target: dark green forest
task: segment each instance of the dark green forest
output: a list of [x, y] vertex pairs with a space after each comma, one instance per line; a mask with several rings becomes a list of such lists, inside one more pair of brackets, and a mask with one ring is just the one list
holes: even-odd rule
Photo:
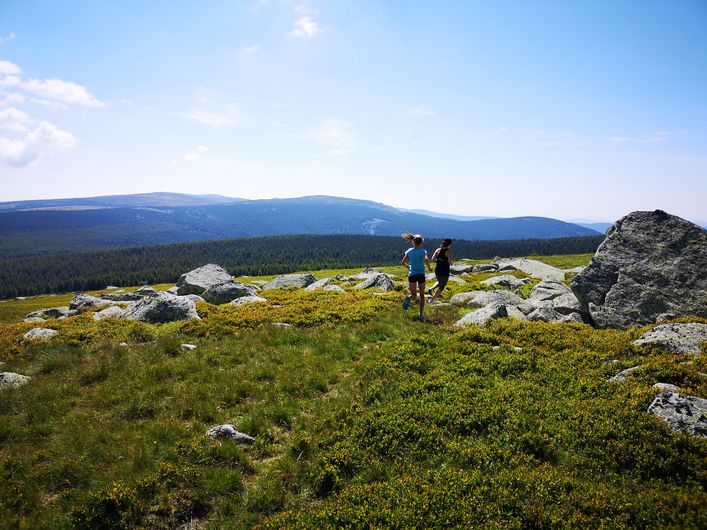
[[[409, 243], [398, 237], [351, 235], [290, 235], [195, 242], [115, 249], [68, 252], [21, 258], [0, 259], [0, 299], [40, 294], [101, 289], [109, 285], [124, 286], [176, 282], [180, 275], [206, 263], [216, 263], [225, 267], [233, 276], [282, 274], [300, 270], [311, 270], [397, 264]], [[491, 241], [454, 241], [455, 258], [489, 259], [495, 257], [587, 253], [594, 252], [604, 236]], [[430, 253], [437, 247], [438, 241], [426, 241], [425, 246]]]

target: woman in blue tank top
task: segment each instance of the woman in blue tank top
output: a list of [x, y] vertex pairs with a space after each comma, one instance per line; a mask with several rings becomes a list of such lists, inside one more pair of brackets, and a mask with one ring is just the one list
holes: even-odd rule
[[432, 268], [426, 250], [421, 247], [424, 240], [422, 236], [418, 234], [404, 233], [402, 237], [412, 242], [414, 246], [406, 251], [401, 263], [409, 267], [408, 278], [410, 294], [403, 303], [403, 307], [406, 311], [412, 302], [418, 304], [418, 292], [420, 311], [419, 316], [420, 320], [424, 320], [425, 292], [425, 264], [431, 272]]

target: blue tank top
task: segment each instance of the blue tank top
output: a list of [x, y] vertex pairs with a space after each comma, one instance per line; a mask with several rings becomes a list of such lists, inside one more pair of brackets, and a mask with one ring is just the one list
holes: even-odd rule
[[424, 258], [427, 254], [426, 250], [422, 248], [411, 248], [405, 251], [405, 255], [407, 256], [410, 266], [408, 275], [411, 276], [417, 274], [424, 274], [425, 268], [424, 262]]

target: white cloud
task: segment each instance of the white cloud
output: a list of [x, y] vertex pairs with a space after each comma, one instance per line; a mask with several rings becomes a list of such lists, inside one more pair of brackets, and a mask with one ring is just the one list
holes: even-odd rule
[[193, 107], [179, 114], [182, 117], [207, 125], [218, 128], [237, 124], [243, 121], [242, 114], [238, 106], [232, 104], [221, 108], [201, 108]]
[[360, 144], [357, 132], [352, 124], [338, 120], [332, 119], [324, 122], [317, 127], [311, 129], [309, 133], [309, 137], [324, 145], [334, 148], [329, 154], [344, 154], [352, 152]]
[[315, 14], [316, 12], [317, 11], [303, 4], [299, 4], [295, 6], [294, 10], [298, 13], [304, 15], [308, 15]]
[[300, 38], [311, 38], [322, 32], [317, 22], [313, 20], [310, 16], [302, 16], [295, 21], [293, 31], [290, 33], [294, 36]]
[[28, 133], [23, 140], [11, 140], [0, 137], [0, 161], [10, 166], [19, 167], [28, 165], [42, 157], [51, 155], [75, 147], [76, 141], [73, 135], [45, 121], [40, 124], [36, 129]]
[[257, 44], [243, 48], [243, 52], [244, 52], [248, 54], [252, 54], [258, 52], [259, 52], [263, 49]]
[[16, 34], [13, 32], [4, 37], [0, 37], [0, 45], [3, 44], [4, 44], [15, 39], [16, 38]]
[[19, 132], [23, 132], [27, 131], [32, 120], [27, 114], [13, 107], [10, 107], [0, 111], [0, 129], [2, 129]]
[[191, 151], [184, 156], [184, 161], [189, 162], [196, 160], [203, 157], [209, 150], [208, 146], [199, 145], [195, 150]]
[[640, 138], [624, 136], [616, 136], [606, 139], [610, 142], [615, 143], [647, 144], [662, 142], [668, 140], [676, 134], [680, 134], [681, 132], [658, 130], [645, 137]]
[[13, 104], [22, 103], [28, 99], [24, 95], [15, 93], [7, 93], [4, 97], [0, 102], [0, 105], [9, 105]]
[[0, 87], [17, 87], [21, 84], [21, 80], [19, 76], [13, 75], [7, 75], [0, 78]]
[[435, 115], [435, 111], [431, 110], [424, 106], [418, 106], [410, 109], [409, 109], [408, 113], [415, 116], [430, 116]]
[[75, 83], [63, 81], [58, 79], [53, 79], [43, 80], [31, 79], [21, 84], [25, 90], [43, 99], [68, 104], [74, 104], [92, 107], [99, 107], [106, 105], [89, 93], [86, 87]]
[[9, 61], [4, 60], [0, 60], [0, 74], [7, 75], [17, 75], [22, 72], [20, 68], [15, 64]]

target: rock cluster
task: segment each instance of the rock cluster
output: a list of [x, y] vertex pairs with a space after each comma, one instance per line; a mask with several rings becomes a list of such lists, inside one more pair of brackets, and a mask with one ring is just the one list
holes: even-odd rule
[[617, 221], [607, 232], [606, 238], [599, 247], [590, 264], [571, 281], [571, 286], [581, 305], [583, 311], [597, 326], [624, 329], [632, 326], [652, 324], [666, 318], [685, 316], [707, 316], [707, 230], [678, 217], [657, 210], [634, 212]]
[[291, 274], [279, 276], [262, 286], [262, 290], [267, 290], [291, 287], [304, 288], [316, 282], [316, 278], [312, 274], [306, 273], [302, 273], [298, 274]]

